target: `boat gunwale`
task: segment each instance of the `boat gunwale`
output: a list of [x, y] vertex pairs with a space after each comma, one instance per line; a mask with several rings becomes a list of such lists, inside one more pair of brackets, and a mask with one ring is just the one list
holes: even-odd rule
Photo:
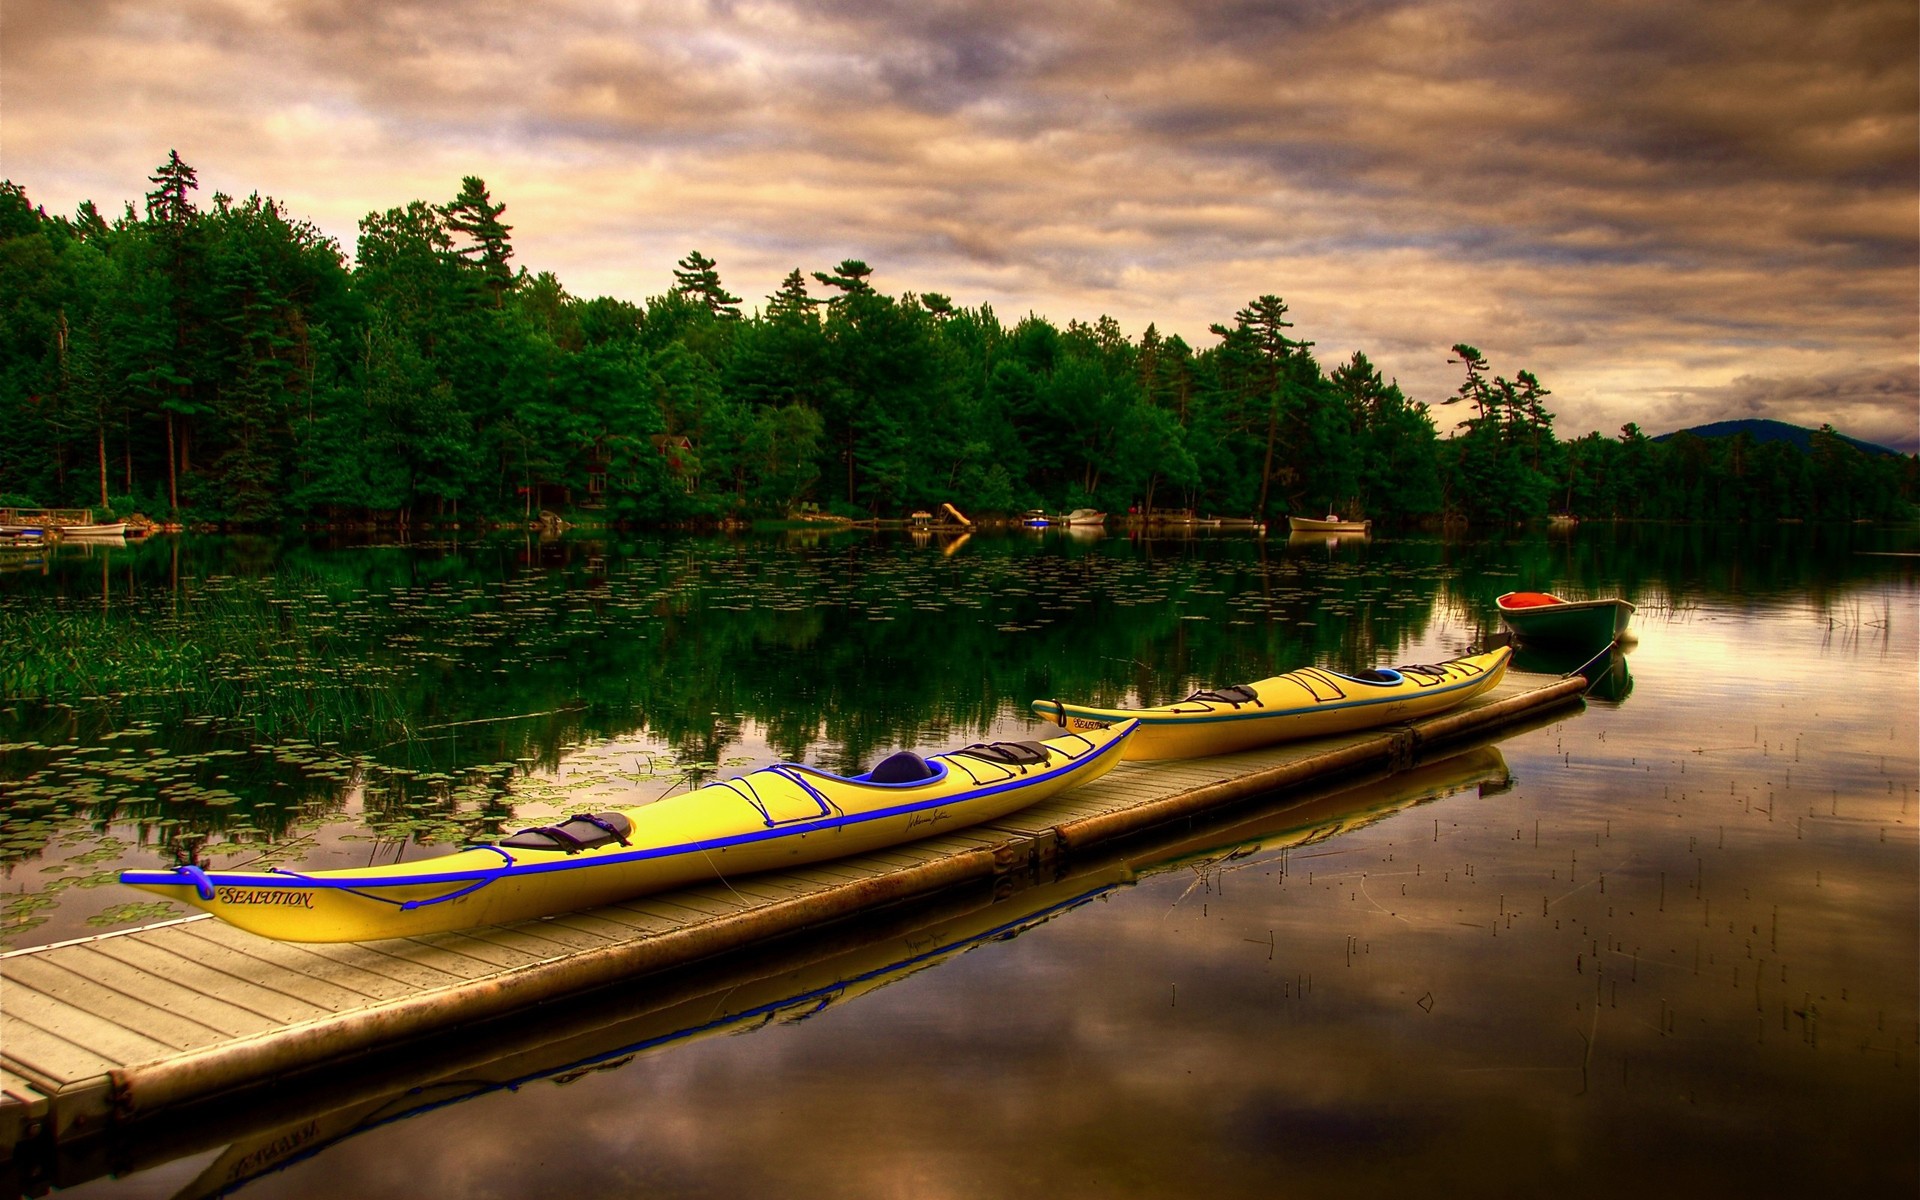
[[[1630, 612], [1637, 612], [1637, 606], [1621, 598], [1615, 597], [1573, 601], [1555, 597], [1555, 603], [1531, 605], [1510, 606], [1505, 603], [1506, 598], [1519, 593], [1505, 593], [1495, 599], [1496, 606], [1503, 615], [1561, 612], [1623, 606]], [[1550, 596], [1554, 593], [1542, 593]]]

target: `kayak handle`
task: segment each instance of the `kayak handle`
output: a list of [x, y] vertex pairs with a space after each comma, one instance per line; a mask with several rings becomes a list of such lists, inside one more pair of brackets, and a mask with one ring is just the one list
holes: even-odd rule
[[193, 885], [200, 899], [211, 902], [215, 897], [215, 890], [206, 870], [196, 865], [180, 865], [175, 868], [176, 872], [186, 877]]

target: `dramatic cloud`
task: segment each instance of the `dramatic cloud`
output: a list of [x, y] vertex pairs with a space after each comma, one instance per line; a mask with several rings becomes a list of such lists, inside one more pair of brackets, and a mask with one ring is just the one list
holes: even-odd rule
[[1262, 292], [1278, 292], [1328, 359], [1363, 348], [1421, 398], [1452, 391], [1447, 346], [1472, 340], [1505, 372], [1531, 366], [1555, 389], [1563, 432], [1763, 414], [1911, 446], [1916, 442], [1916, 215], [1920, 18], [1910, 3], [1607, 3], [1570, 9], [1490, 0], [1315, 0], [1264, 4], [896, 2], [373, 3], [342, 0], [187, 0], [167, 7], [91, 0], [14, 0], [4, 11], [2, 170], [53, 209], [138, 197], [151, 166], [176, 146], [211, 188], [269, 192], [350, 242], [365, 211], [453, 195], [462, 174], [480, 174], [509, 206], [521, 263], [557, 272], [572, 291], [642, 298], [666, 287], [671, 262], [695, 246], [718, 258], [734, 291], [764, 296], [787, 270], [864, 257], [887, 290], [937, 290], [1014, 315], [1115, 316], [1135, 334], [1150, 321], [1205, 346], [1206, 328]]
[[1913, 451], [1915, 447], [1915, 396], [1920, 393], [1920, 368], [1911, 362], [1883, 368], [1836, 372], [1814, 377], [1774, 378], [1738, 377], [1725, 386], [1677, 388], [1647, 404], [1647, 419], [1659, 428], [1676, 428], [1703, 423], [1698, 413], [1712, 412], [1717, 420], [1756, 416], [1813, 427], [1834, 419], [1833, 414], [1845, 414], [1846, 431], [1864, 439]]

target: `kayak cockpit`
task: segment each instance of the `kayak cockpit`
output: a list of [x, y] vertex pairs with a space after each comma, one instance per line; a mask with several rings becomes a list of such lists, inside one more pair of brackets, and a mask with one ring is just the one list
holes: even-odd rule
[[838, 783], [852, 783], [884, 787], [915, 787], [943, 780], [946, 775], [946, 765], [937, 758], [930, 760], [910, 751], [899, 751], [883, 760], [870, 770], [859, 775], [845, 776], [800, 763], [779, 763], [769, 769], [807, 788], [801, 776], [811, 776]]
[[1396, 686], [1403, 682], [1403, 677], [1400, 671], [1387, 668], [1370, 668], [1351, 674], [1328, 671], [1327, 673], [1345, 681], [1374, 686]]
[[532, 828], [520, 831], [500, 841], [497, 845], [509, 849], [560, 851], [573, 854], [616, 842], [623, 846], [630, 845], [629, 836], [633, 830], [633, 822], [617, 811], [595, 814], [576, 814], [556, 825]]
[[907, 750], [901, 750], [889, 756], [863, 775], [855, 777], [855, 781], [886, 785], [913, 784], [931, 780], [942, 773], [937, 767], [915, 752]]

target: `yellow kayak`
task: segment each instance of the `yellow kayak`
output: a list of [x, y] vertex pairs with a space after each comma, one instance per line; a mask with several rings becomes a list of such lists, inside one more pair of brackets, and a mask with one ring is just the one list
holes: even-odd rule
[[1136, 724], [1123, 720], [1044, 741], [984, 743], [927, 758], [903, 750], [860, 776], [842, 777], [800, 764], [779, 764], [644, 806], [586, 815], [434, 859], [359, 869], [306, 873], [277, 868], [262, 872], [227, 872], [191, 866], [122, 872], [120, 882], [192, 905], [250, 932], [290, 941], [333, 942], [409, 936], [518, 921], [727, 877], [862, 853], [991, 820], [1100, 777], [1117, 763]]
[[1090, 729], [1115, 722], [1137, 719], [1142, 728], [1125, 742], [1123, 757], [1129, 760], [1158, 760], [1202, 757], [1255, 748], [1275, 742], [1343, 733], [1387, 723], [1426, 717], [1459, 705], [1493, 688], [1503, 678], [1513, 650], [1504, 648], [1435, 665], [1379, 669], [1352, 676], [1311, 667], [1245, 685], [1201, 691], [1178, 703], [1143, 709], [1106, 709], [1047, 700], [1032, 701], [1034, 714], [1070, 730]]

